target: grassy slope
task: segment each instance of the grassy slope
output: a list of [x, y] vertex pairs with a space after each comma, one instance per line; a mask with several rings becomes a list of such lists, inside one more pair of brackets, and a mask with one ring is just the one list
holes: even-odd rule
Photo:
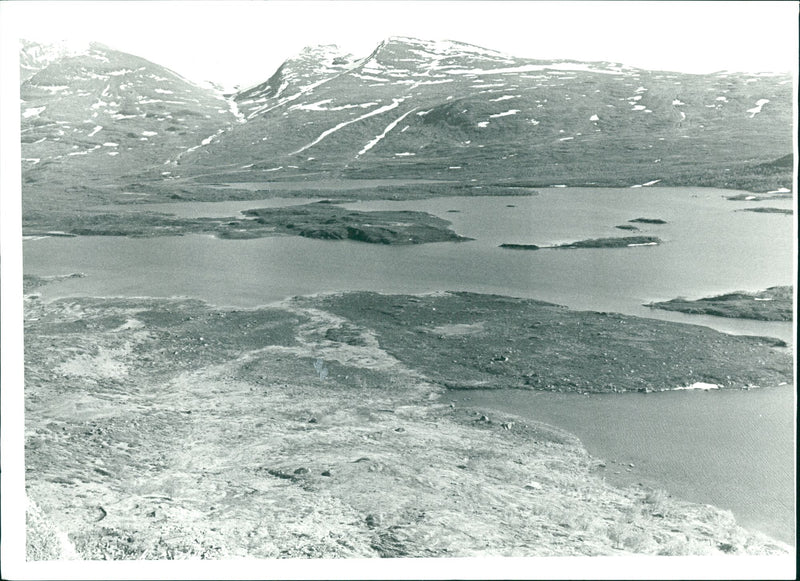
[[781, 553], [786, 547], [738, 528], [728, 512], [679, 502], [658, 491], [611, 488], [596, 471], [599, 466], [570, 435], [511, 417], [485, 418], [480, 410], [454, 408], [438, 402], [443, 390], [425, 377], [429, 370], [423, 361], [418, 370], [389, 353], [373, 330], [329, 311], [330, 301], [311, 299], [286, 302], [280, 307], [243, 311], [214, 309], [196, 301], [100, 299], [68, 299], [46, 304], [29, 297], [26, 302], [26, 459], [28, 495], [41, 510], [31, 522], [39, 556], [48, 557], [46, 541], [63, 533], [82, 558], [363, 557], [506, 555], [557, 555]]

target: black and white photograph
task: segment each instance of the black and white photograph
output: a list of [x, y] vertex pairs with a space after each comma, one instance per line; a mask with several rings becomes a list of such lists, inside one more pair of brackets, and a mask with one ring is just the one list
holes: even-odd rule
[[2, 555], [4, 579], [792, 579], [796, 577], [796, 346], [798, 6], [797, 2], [491, 1], [10, 1], [0, 3], [2, 58]]

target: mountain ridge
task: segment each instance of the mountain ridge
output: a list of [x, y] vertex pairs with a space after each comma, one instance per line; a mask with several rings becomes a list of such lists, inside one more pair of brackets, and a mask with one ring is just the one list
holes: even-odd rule
[[[602, 62], [584, 63], [572, 60], [548, 61], [510, 57], [496, 51], [453, 41], [424, 41], [393, 36], [379, 44], [367, 57], [321, 75], [306, 77], [302, 89], [280, 101], [262, 91], [260, 109], [249, 112], [249, 121], [267, 114], [263, 127], [236, 128], [240, 137], [223, 136], [219, 147], [229, 149], [229, 157], [247, 161], [241, 165], [272, 172], [320, 158], [312, 155], [312, 160], [293, 157], [327, 142], [335, 146], [322, 149], [330, 165], [338, 166], [338, 171], [352, 170], [352, 162], [362, 160], [368, 138], [358, 145], [339, 139], [358, 128], [381, 140], [369, 150], [373, 155], [391, 140], [400, 144], [386, 162], [392, 165], [393, 157], [417, 153], [442, 141], [422, 132], [426, 142], [408, 149], [409, 140], [383, 131], [401, 115], [409, 115], [414, 101], [426, 130], [434, 129], [428, 109], [452, 109], [451, 99], [485, 110], [485, 118], [457, 118], [467, 111], [442, 113], [444, 137], [460, 126], [461, 144], [471, 144], [481, 129], [497, 127], [521, 137], [529, 127], [517, 122], [522, 117], [541, 132], [547, 123], [532, 113], [557, 99], [574, 100], [570, 107], [560, 106], [555, 121], [573, 125], [579, 106], [576, 97], [586, 98], [585, 89], [616, 97], [616, 101], [593, 99], [596, 112], [584, 108], [583, 117], [595, 125], [581, 124], [583, 130], [562, 128], [556, 140], [546, 137], [552, 149], [545, 162], [552, 166], [560, 156], [566, 165], [572, 163], [566, 141], [586, 141], [588, 132], [599, 133], [624, 125], [615, 135], [622, 144], [591, 143], [578, 156], [635, 146], [635, 141], [649, 141], [654, 128], [662, 131], [662, 141], [682, 139], [693, 138], [701, 142], [692, 155], [682, 155], [681, 163], [712, 147], [715, 137], [709, 132], [726, 133], [714, 117], [726, 113], [737, 126], [726, 131], [745, 137], [754, 128], [743, 125], [741, 115], [753, 118], [760, 114], [757, 140], [774, 142], [763, 157], [751, 158], [740, 152], [739, 159], [722, 159], [722, 163], [765, 162], [778, 158], [790, 149], [790, 138], [781, 123], [789, 119], [791, 86], [778, 98], [765, 99], [766, 109], [758, 105], [759, 100], [741, 88], [753, 82], [769, 85], [767, 93], [781, 87], [769, 80], [787, 81], [785, 76], [743, 75], [722, 72], [711, 75], [688, 75], [638, 69], [617, 63]], [[487, 103], [528, 97], [528, 111], [515, 107], [487, 111]], [[549, 145], [533, 136], [515, 144], [520, 151]], [[632, 180], [653, 181], [647, 175], [636, 177], [635, 166], [643, 160], [633, 159], [627, 168]], [[280, 136], [272, 145], [262, 145], [265, 136], [245, 135], [252, 130]], [[768, 128], [763, 125], [764, 114], [776, 106], [783, 107]], [[710, 102], [697, 93], [710, 89], [719, 90]], [[455, 164], [453, 159], [434, 170], [436, 176]], [[449, 147], [451, 159], [464, 154], [460, 147]], [[290, 59], [270, 79], [275, 86]], [[611, 79], [629, 86], [623, 97]], [[324, 130], [315, 133], [305, 127], [319, 126], [322, 113]], [[655, 96], [658, 110], [641, 104]], [[453, 95], [435, 89], [435, 85], [448, 85]], [[736, 116], [721, 111], [725, 106], [737, 108]], [[728, 84], [742, 94], [730, 99]], [[254, 95], [241, 93], [234, 97], [239, 102]], [[220, 152], [210, 151], [208, 162], [219, 158]], [[415, 132], [420, 124], [412, 123], [404, 131]], [[400, 115], [391, 119], [382, 114], [393, 110]], [[665, 131], [669, 127], [687, 128], [693, 131]], [[620, 115], [620, 100], [630, 110]], [[688, 91], [670, 85], [694, 85]], [[503, 155], [520, 155], [511, 147]], [[640, 118], [652, 114], [659, 122]], [[366, 114], [383, 107], [381, 115]], [[643, 87], [644, 79], [658, 87]], [[541, 157], [529, 162], [542, 166]], [[427, 93], [409, 94], [424, 87]], [[504, 172], [508, 168], [496, 167], [491, 171]], [[655, 156], [649, 163], [666, 161]], [[508, 88], [511, 94], [495, 94]], [[494, 147], [495, 143], [483, 143], [483, 147]], [[292, 120], [279, 119], [291, 113]], [[518, 88], [529, 94], [516, 95]], [[386, 121], [380, 128], [376, 119]], [[208, 163], [195, 159], [207, 169]], [[377, 168], [368, 175], [375, 178]], [[561, 94], [552, 95], [559, 86]], [[589, 166], [580, 172], [592, 172]]]
[[117, 200], [132, 184], [156, 197], [177, 183], [293, 180], [315, 178], [448, 180], [473, 185], [522, 182], [537, 186], [558, 185], [630, 186], [643, 185], [701, 185], [767, 191], [792, 185], [790, 170], [772, 162], [791, 154], [792, 79], [789, 75], [720, 72], [702, 75], [640, 69], [619, 63], [520, 58], [460, 41], [433, 41], [393, 35], [360, 59], [332, 44], [309, 47], [285, 61], [263, 82], [231, 94], [201, 85], [150, 61], [94, 43], [84, 53], [23, 42], [20, 63], [26, 72], [21, 84], [23, 171], [26, 195], [34, 206], [64, 198], [63, 189], [73, 189], [75, 202], [112, 192]]

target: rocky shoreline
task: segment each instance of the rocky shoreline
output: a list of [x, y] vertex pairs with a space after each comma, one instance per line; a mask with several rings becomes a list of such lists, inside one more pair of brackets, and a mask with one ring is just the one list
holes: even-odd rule
[[690, 314], [710, 315], [731, 318], [738, 318], [768, 321], [793, 321], [793, 286], [777, 286], [758, 292], [734, 292], [721, 295], [693, 300], [677, 298], [666, 301], [650, 303], [644, 306], [658, 309], [674, 311]]
[[[546, 303], [463, 293], [405, 296], [349, 293], [294, 299], [260, 309], [220, 309], [195, 300], [71, 298], [45, 303], [29, 293], [25, 300], [26, 410], [26, 489], [37, 510], [29, 519], [29, 550], [48, 558], [65, 555], [64, 540], [83, 559], [493, 556], [786, 554], [790, 547], [738, 527], [729, 512], [675, 500], [659, 490], [614, 488], [603, 481], [598, 460], [590, 457], [575, 438], [554, 428], [442, 402], [447, 377], [473, 381], [488, 377], [507, 383], [520, 346], [506, 343], [513, 334], [572, 337], [576, 325], [609, 333], [602, 343], [609, 348], [624, 336], [640, 342], [635, 317], [575, 312]], [[734, 349], [731, 359], [771, 361], [768, 377], [791, 375], [791, 362], [759, 342], [745, 339], [727, 343], [722, 335], [709, 343], [704, 330], [698, 338], [720, 349]], [[481, 343], [480, 369], [437, 367], [458, 358], [458, 342]], [[653, 332], [662, 347], [669, 331], [680, 344], [701, 327], [673, 325]], [[513, 320], [522, 322], [498, 337], [494, 329]], [[732, 371], [738, 383], [752, 381], [743, 367]], [[562, 371], [556, 352], [547, 352], [556, 373]], [[692, 344], [685, 351], [667, 352], [663, 357], [687, 357]], [[572, 350], [572, 361], [587, 357]]]

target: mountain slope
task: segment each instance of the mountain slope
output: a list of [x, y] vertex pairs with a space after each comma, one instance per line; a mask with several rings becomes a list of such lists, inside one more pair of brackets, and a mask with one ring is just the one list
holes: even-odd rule
[[[792, 83], [788, 75], [723, 73], [700, 75], [640, 70], [616, 63], [525, 60], [464, 43], [392, 37], [360, 60], [332, 46], [310, 47], [287, 61], [267, 81], [230, 96], [192, 83], [151, 62], [95, 44], [82, 48], [23, 44], [21, 54], [23, 213], [40, 228], [52, 222], [52, 213], [84, 211], [88, 204], [197, 196], [199, 184], [330, 178], [382, 178], [445, 180], [476, 187], [491, 185], [700, 185], [765, 191], [792, 187]], [[204, 189], [203, 200], [225, 195], [219, 189]]]
[[88, 45], [69, 45], [65, 43], [53, 44], [46, 44], [20, 39], [20, 83], [24, 82], [46, 67], [51, 63], [62, 58], [75, 55], [89, 50]]
[[158, 167], [151, 173], [164, 177], [170, 176], [170, 166], [187, 151], [210, 141], [235, 121], [235, 114], [230, 103], [223, 96], [193, 84], [171, 71], [140, 58], [93, 43], [85, 52], [75, 54], [39, 51], [29, 44], [23, 54], [51, 55], [37, 60], [23, 59], [31, 75], [21, 83], [21, 127], [23, 178], [26, 202], [40, 201], [64, 187], [103, 187], [116, 184], [122, 176], [136, 175], [150, 167]]
[[233, 127], [216, 142], [180, 159], [184, 176], [219, 171], [229, 180], [277, 179], [319, 172], [350, 177], [418, 177], [460, 179], [533, 179], [546, 183], [640, 184], [655, 180], [691, 182], [692, 177], [730, 171], [773, 160], [791, 152], [791, 79], [785, 75], [752, 75], [723, 72], [705, 76], [635, 69], [617, 64], [520, 59], [462, 43], [390, 38], [362, 61], [340, 56], [329, 47], [312, 49], [283, 65], [268, 82], [234, 96], [248, 123]]

